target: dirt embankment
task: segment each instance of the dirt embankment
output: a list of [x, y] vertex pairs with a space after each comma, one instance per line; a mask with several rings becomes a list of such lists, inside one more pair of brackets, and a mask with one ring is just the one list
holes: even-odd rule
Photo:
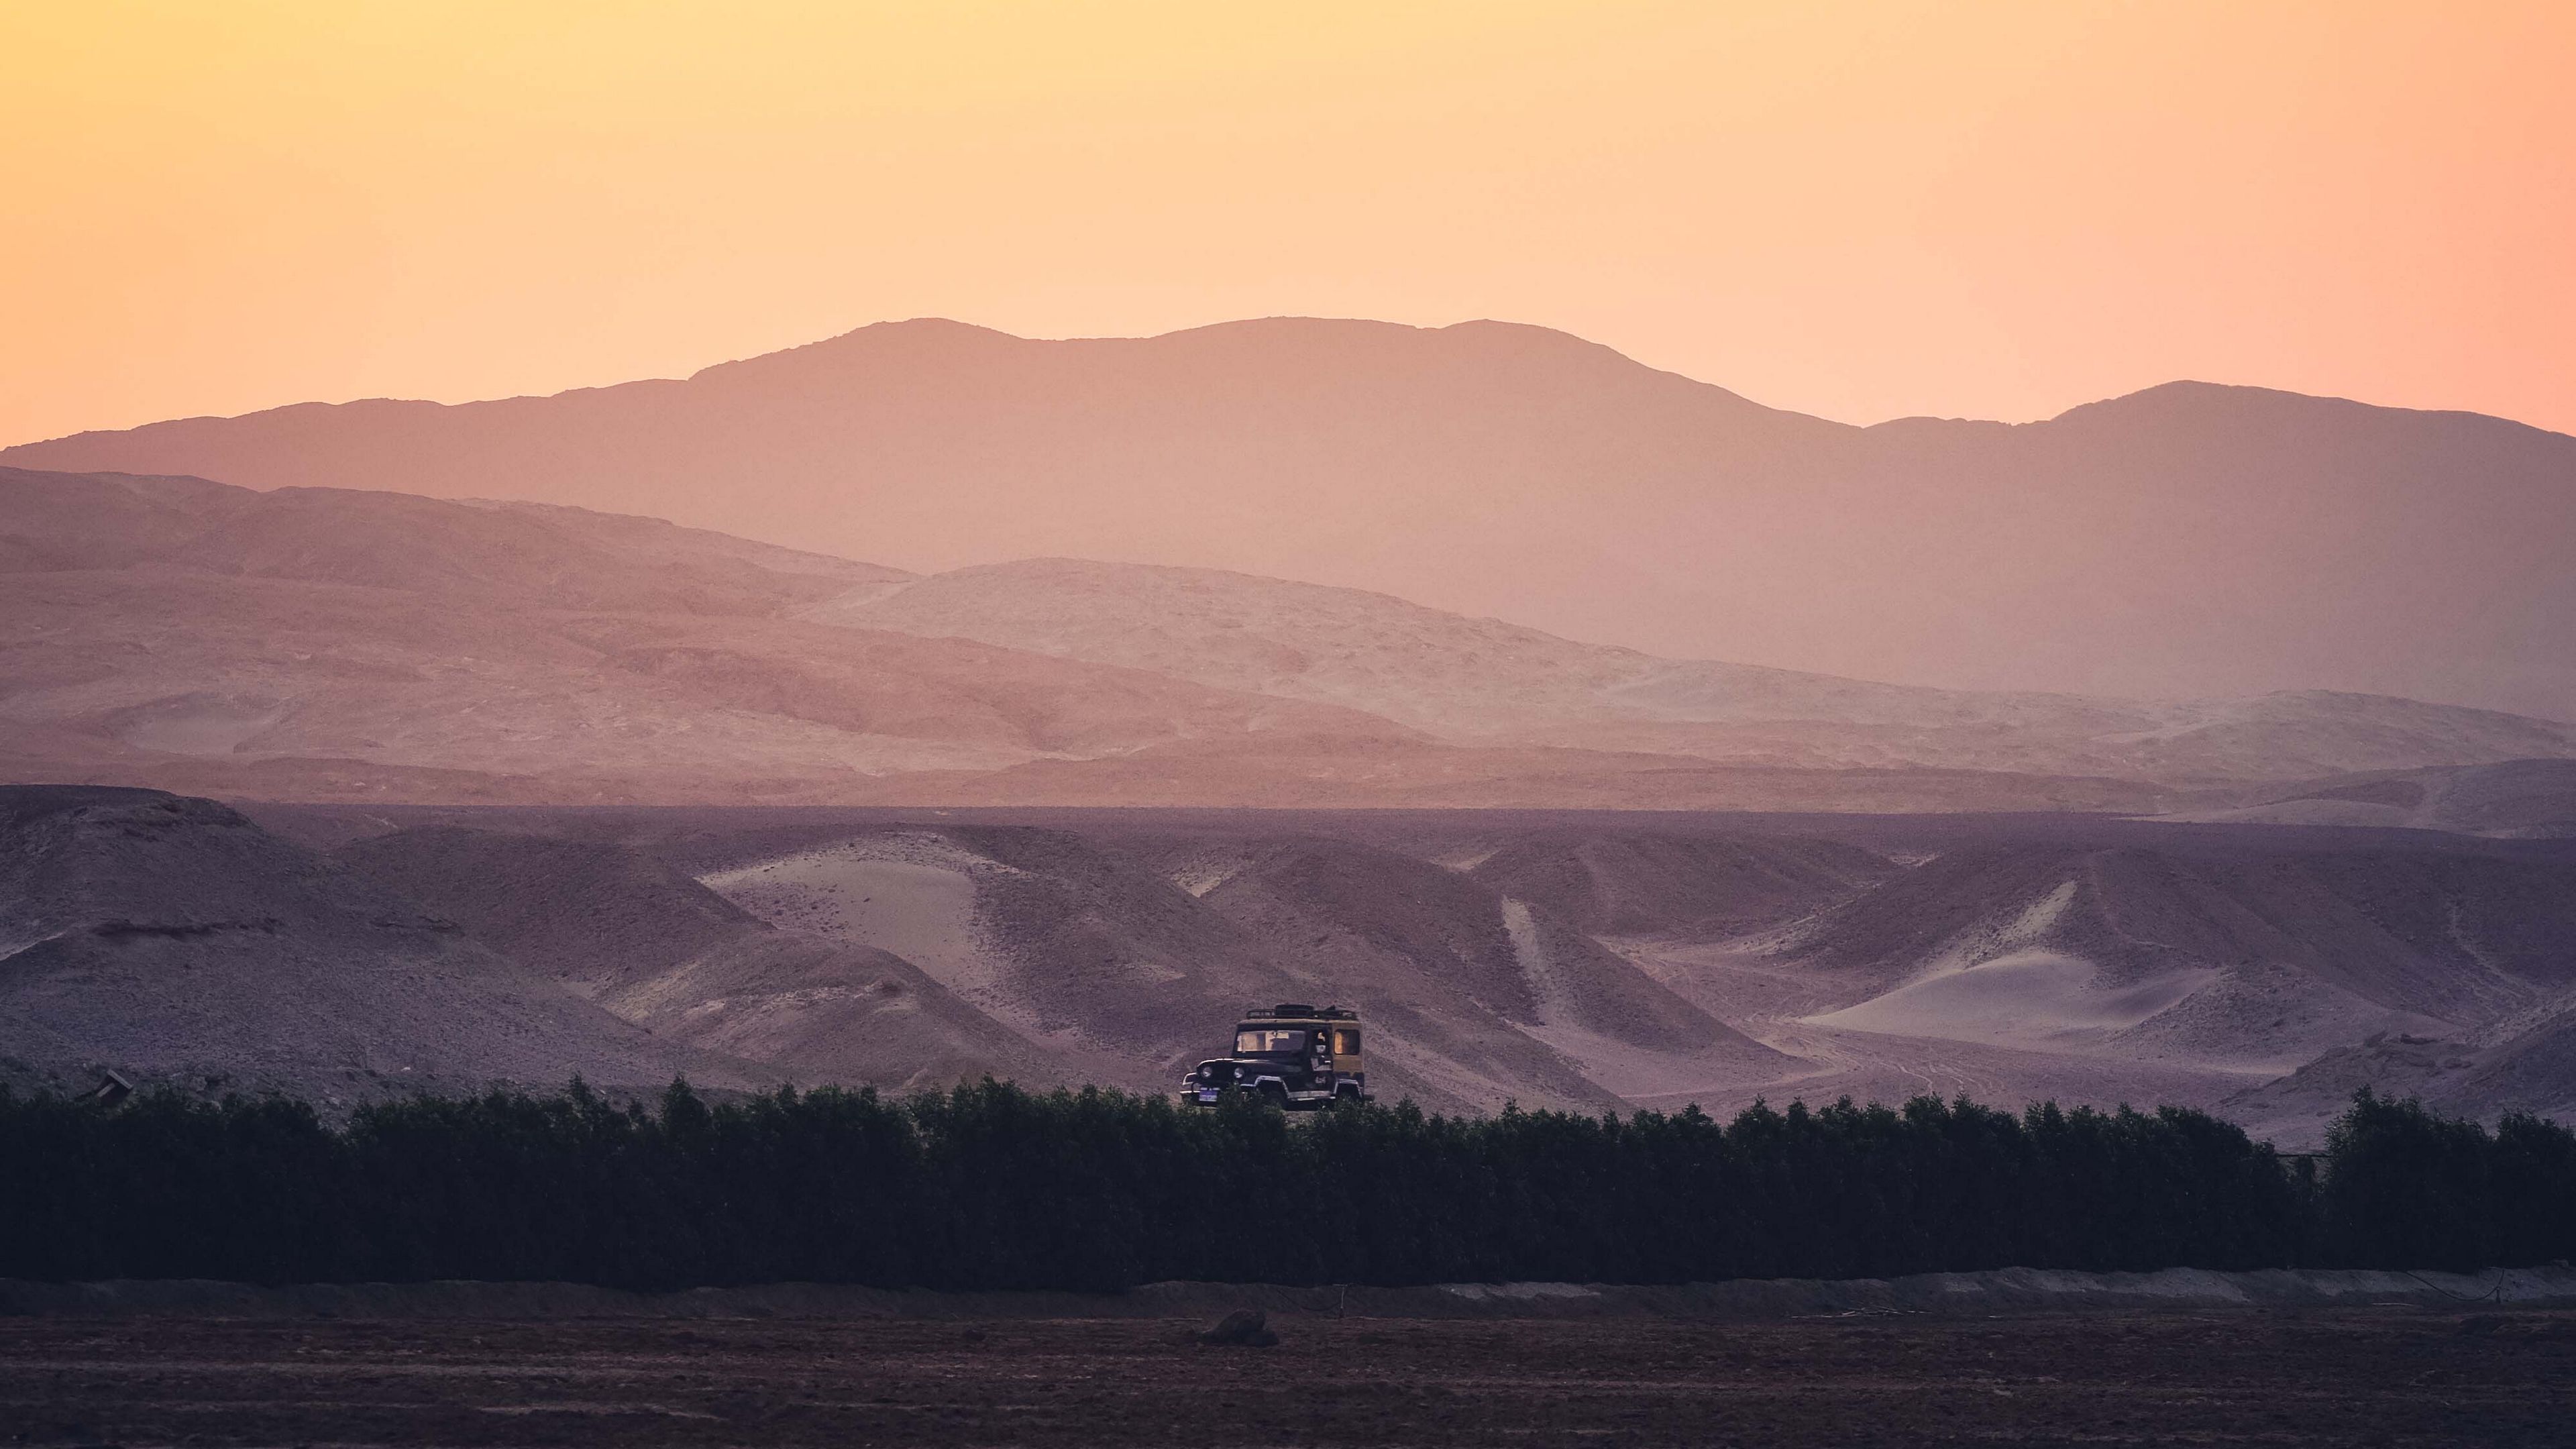
[[16, 1444], [600, 1445], [619, 1448], [821, 1444], [1187, 1447], [1245, 1443], [1329, 1446], [1550, 1444], [1832, 1446], [2250, 1444], [2306, 1447], [2560, 1444], [2576, 1402], [2576, 1314], [2327, 1307], [2293, 1312], [2044, 1314], [2024, 1317], [1832, 1316], [1753, 1322], [1651, 1318], [1345, 1319], [1269, 1314], [1267, 1331], [1222, 1344], [1203, 1341], [1208, 1319], [602, 1319], [572, 1322], [135, 1317], [81, 1322], [0, 1318], [0, 1424]]
[[1540, 1282], [1412, 1286], [1156, 1283], [1118, 1294], [1031, 1292], [947, 1293], [794, 1283], [649, 1294], [570, 1283], [435, 1282], [264, 1286], [207, 1280], [132, 1280], [59, 1284], [0, 1279], [0, 1317], [108, 1317], [568, 1319], [605, 1318], [1199, 1319], [1247, 1307], [1286, 1317], [1415, 1319], [1630, 1318], [1753, 1320], [1848, 1316], [1987, 1317], [2001, 1314], [2269, 1311], [2380, 1307], [2576, 1309], [2576, 1269], [2554, 1266], [2468, 1274], [2363, 1270], [2276, 1270], [2245, 1272], [2175, 1269], [2139, 1274], [2023, 1269], [1856, 1280], [1750, 1280], [1672, 1285], [1606, 1285]]

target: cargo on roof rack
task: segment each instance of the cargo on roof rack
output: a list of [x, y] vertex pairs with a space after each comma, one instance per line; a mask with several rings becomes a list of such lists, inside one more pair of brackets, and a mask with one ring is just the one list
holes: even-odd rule
[[1319, 1007], [1300, 1003], [1283, 1003], [1268, 1007], [1255, 1007], [1246, 1012], [1247, 1018], [1353, 1020], [1358, 1016], [1355, 1010], [1338, 1006]]

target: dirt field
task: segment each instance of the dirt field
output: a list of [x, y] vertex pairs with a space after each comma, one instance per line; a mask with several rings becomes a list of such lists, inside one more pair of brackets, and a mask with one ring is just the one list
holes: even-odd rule
[[1274, 1349], [1204, 1347], [1174, 1320], [293, 1321], [0, 1319], [0, 1443], [43, 1445], [1071, 1445], [1151, 1446], [1597, 1444], [1631, 1445], [2200, 1444], [2320, 1445], [2567, 1444], [2576, 1420], [2576, 1313], [2353, 1310], [2301, 1313], [2036, 1316], [1974, 1320], [1874, 1317], [1731, 1324], [1661, 1320], [1489, 1321], [1283, 1318]]

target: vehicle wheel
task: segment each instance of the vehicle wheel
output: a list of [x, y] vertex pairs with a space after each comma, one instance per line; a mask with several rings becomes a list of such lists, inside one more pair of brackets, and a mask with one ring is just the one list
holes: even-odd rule
[[1286, 1110], [1290, 1104], [1284, 1087], [1276, 1083], [1264, 1083], [1258, 1091], [1263, 1104]]

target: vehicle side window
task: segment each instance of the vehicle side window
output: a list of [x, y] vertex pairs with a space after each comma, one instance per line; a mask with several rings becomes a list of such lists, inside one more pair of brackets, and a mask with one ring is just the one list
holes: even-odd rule
[[1359, 1030], [1354, 1028], [1336, 1029], [1336, 1050], [1338, 1054], [1349, 1055], [1358, 1055], [1361, 1050], [1361, 1039]]

